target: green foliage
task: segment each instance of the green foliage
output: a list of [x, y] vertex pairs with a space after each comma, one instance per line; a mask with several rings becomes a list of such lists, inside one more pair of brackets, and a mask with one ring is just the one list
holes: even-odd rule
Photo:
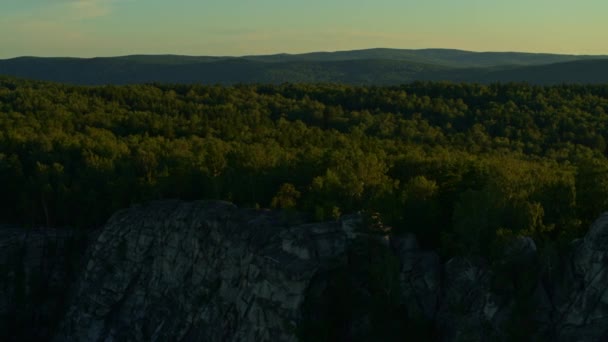
[[415, 232], [425, 247], [440, 247], [445, 254], [487, 254], [501, 232], [534, 237], [540, 244], [577, 237], [597, 215], [608, 208], [608, 164], [605, 157], [608, 128], [608, 86], [566, 86], [540, 87], [521, 84], [472, 85], [444, 83], [420, 83], [391, 87], [358, 87], [338, 85], [242, 85], [231, 87], [191, 85], [155, 85], [82, 87], [0, 78], [0, 182], [3, 186], [0, 201], [0, 220], [32, 225], [68, 225], [88, 228], [103, 224], [112, 212], [138, 202], [165, 198], [199, 199], [206, 198], [230, 200], [242, 205], [279, 208], [305, 212], [320, 220], [336, 219], [340, 214], [363, 210], [379, 214], [385, 225], [398, 232]]
[[284, 183], [280, 188], [276, 196], [272, 198], [271, 205], [274, 208], [279, 208], [288, 209], [295, 208], [297, 199], [300, 197], [301, 193], [296, 189], [294, 185], [289, 183]]

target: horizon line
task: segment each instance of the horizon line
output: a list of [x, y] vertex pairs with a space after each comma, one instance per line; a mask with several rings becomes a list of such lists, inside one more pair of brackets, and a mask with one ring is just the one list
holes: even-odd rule
[[484, 50], [468, 50], [452, 48], [415, 48], [417, 49], [408, 48], [373, 47], [371, 48], [352, 49], [342, 50], [319, 50], [304, 52], [282, 52], [236, 55], [207, 55], [203, 54], [199, 55], [168, 53], [136, 53], [121, 55], [101, 55], [90, 57], [82, 56], [38, 55], [20, 55], [12, 57], [0, 58], [0, 60], [7, 60], [23, 58], [54, 58], [77, 59], [117, 58], [140, 56], [163, 56], [190, 57], [194, 58], [199, 57], [224, 58], [237, 58], [286, 55], [284, 56], [294, 56], [321, 53], [333, 54], [334, 53], [353, 52], [377, 50], [414, 51], [427, 51], [431, 50], [463, 52], [468, 53], [477, 53], [481, 54], [488, 53], [505, 53], [539, 55], [574, 56], [587, 57], [585, 56], [596, 57], [608, 57], [608, 54], [586, 54], [568, 53], [546, 52], [515, 51], [511, 50], [500, 51]]

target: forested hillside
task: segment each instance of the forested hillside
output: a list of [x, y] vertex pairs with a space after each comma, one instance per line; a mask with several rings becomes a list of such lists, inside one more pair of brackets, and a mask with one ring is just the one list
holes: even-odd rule
[[156, 82], [173, 83], [232, 85], [242, 83], [337, 83], [355, 85], [396, 85], [414, 81], [441, 81], [486, 83], [514, 81], [545, 85], [568, 83], [608, 83], [608, 56], [598, 56], [543, 54], [504, 52], [477, 52], [442, 49], [407, 50], [393, 49], [369, 49], [349, 51], [231, 57], [187, 56], [171, 55], [139, 55], [97, 58], [48, 58], [24, 57], [0, 60], [0, 75], [81, 85], [109, 85], [140, 84]]
[[414, 231], [426, 246], [439, 247], [443, 253], [488, 255], [504, 237], [515, 235], [533, 236], [540, 245], [568, 240], [581, 234], [591, 221], [608, 208], [608, 163], [605, 156], [608, 136], [608, 85], [543, 87], [520, 84], [473, 85], [444, 83], [419, 83], [390, 87], [361, 87], [338, 85], [245, 85], [229, 87], [192, 85], [146, 85], [83, 87], [0, 78], [0, 220], [30, 225], [75, 226], [87, 229], [101, 225], [116, 210], [146, 200], [168, 198], [199, 199], [203, 198], [226, 199], [245, 206], [283, 208], [287, 216], [297, 209], [321, 221], [363, 209], [397, 232]]

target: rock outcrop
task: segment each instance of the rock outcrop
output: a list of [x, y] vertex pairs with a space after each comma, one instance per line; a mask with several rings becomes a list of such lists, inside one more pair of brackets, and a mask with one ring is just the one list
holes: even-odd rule
[[[604, 214], [594, 223], [585, 237], [572, 243], [569, 252], [538, 251], [532, 238], [515, 238], [504, 250], [504, 256], [490, 263], [480, 258], [458, 257], [443, 261], [436, 252], [421, 249], [413, 235], [389, 236], [362, 230], [364, 221], [360, 215], [346, 216], [337, 221], [321, 223], [298, 222], [294, 215], [264, 210], [240, 209], [228, 202], [208, 201], [191, 202], [161, 201], [138, 206], [116, 213], [98, 235], [93, 235], [86, 254], [74, 250], [74, 235], [68, 231], [0, 229], [0, 262], [4, 276], [0, 290], [0, 311], [5, 329], [12, 322], [35, 320], [36, 328], [2, 336], [5, 340], [53, 338], [57, 341], [198, 341], [400, 340], [405, 336], [414, 340], [470, 341], [550, 340], [559, 341], [608, 341], [608, 214]], [[77, 279], [72, 270], [80, 270]]]
[[94, 246], [84, 273], [76, 288], [75, 295], [56, 340], [91, 341], [129, 340], [134, 341], [293, 341], [300, 317], [300, 309], [312, 279], [319, 271], [343, 262], [347, 241], [350, 221], [294, 226], [285, 222], [279, 213], [239, 209], [232, 204], [220, 202], [201, 202], [185, 203], [176, 201], [152, 203], [117, 213], [108, 223]]
[[400, 286], [403, 303], [407, 308], [408, 317], [432, 322], [431, 338], [442, 341], [512, 341], [516, 340], [555, 341], [608, 341], [608, 212], [597, 219], [584, 238], [573, 242], [568, 253], [554, 255], [549, 251], [538, 252], [533, 239], [524, 237], [516, 238], [505, 248], [503, 257], [490, 264], [481, 258], [455, 257], [442, 264], [435, 252], [420, 250], [413, 234], [391, 238], [391, 248], [400, 260]]
[[415, 236], [411, 234], [398, 237], [393, 237], [391, 241], [391, 248], [400, 261], [399, 279], [401, 294], [401, 299], [407, 310], [409, 316], [431, 321], [435, 319], [438, 311], [441, 295], [441, 284], [442, 268], [438, 254], [434, 252], [421, 250]]
[[552, 316], [552, 332], [558, 339], [566, 341], [608, 341], [608, 213], [604, 213], [594, 223], [584, 238], [573, 242], [573, 252], [566, 265], [555, 265], [563, 270], [561, 280], [557, 276], [553, 284], [553, 288], [548, 288], [553, 295], [552, 301], [555, 311]]

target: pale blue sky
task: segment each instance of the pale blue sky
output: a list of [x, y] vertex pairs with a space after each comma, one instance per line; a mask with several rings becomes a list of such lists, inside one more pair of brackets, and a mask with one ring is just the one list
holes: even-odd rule
[[408, 48], [454, 48], [478, 51], [520, 51], [586, 54], [608, 54], [608, 0], [378, 0], [197, 0], [0, 0], [0, 58], [28, 55], [45, 56], [110, 56], [132, 54], [242, 55], [287, 52], [329, 51], [379, 47]]

